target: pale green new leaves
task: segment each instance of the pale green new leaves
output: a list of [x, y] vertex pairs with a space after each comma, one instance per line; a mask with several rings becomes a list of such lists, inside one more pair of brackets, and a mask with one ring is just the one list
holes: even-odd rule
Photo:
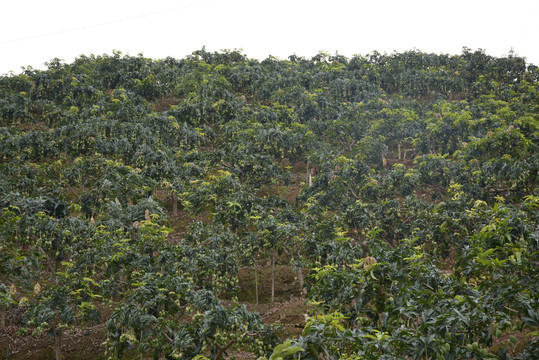
[[270, 360], [283, 360], [284, 356], [292, 355], [296, 353], [304, 350], [303, 348], [298, 346], [292, 345], [292, 342], [289, 340], [275, 347], [273, 352], [269, 359]]

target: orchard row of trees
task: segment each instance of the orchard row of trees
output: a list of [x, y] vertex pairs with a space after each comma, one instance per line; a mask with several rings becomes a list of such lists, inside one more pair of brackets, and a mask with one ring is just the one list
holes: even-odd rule
[[[55, 340], [56, 358], [61, 359], [63, 333], [71, 328], [105, 321], [107, 356], [191, 359], [200, 356], [221, 360], [233, 349], [250, 352], [259, 357], [317, 359], [532, 359], [539, 351], [539, 221], [538, 169], [539, 165], [539, 68], [512, 54], [499, 59], [465, 48], [460, 56], [413, 52], [346, 57], [321, 53], [309, 59], [295, 56], [254, 61], [238, 51], [207, 52], [204, 48], [183, 59], [156, 60], [122, 54], [82, 56], [69, 65], [55, 58], [44, 71], [30, 68], [0, 78], [0, 327], [17, 326], [21, 335], [49, 333]], [[274, 270], [276, 261], [289, 261], [311, 310], [302, 333], [298, 338], [279, 338], [276, 326], [267, 324], [238, 301], [240, 269], [251, 269], [255, 274], [255, 302], [259, 301], [258, 271], [269, 262]], [[8, 324], [13, 313], [24, 314]]]

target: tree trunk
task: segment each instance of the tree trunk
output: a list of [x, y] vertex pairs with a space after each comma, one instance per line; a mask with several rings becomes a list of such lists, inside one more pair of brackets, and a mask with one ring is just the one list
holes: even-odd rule
[[62, 356], [61, 354], [62, 338], [62, 331], [60, 328], [59, 330], [53, 329], [54, 336], [55, 340], [55, 356], [56, 360], [61, 360]]
[[257, 262], [255, 258], [254, 263], [254, 267], [255, 285], [255, 293], [256, 303], [258, 306], [259, 302], [259, 298], [258, 285], [258, 279], [257, 266]]
[[304, 278], [302, 273], [302, 269], [301, 268], [297, 271], [298, 273], [298, 278], [302, 294], [305, 296], [307, 295], [307, 291], [304, 287]]
[[[306, 295], [307, 292], [305, 288], [304, 290], [304, 278], [302, 272], [302, 268], [300, 267], [297, 271], [297, 275], [301, 291], [303, 295]], [[293, 256], [292, 259], [292, 263], [295, 263], [295, 260]]]
[[271, 293], [271, 303], [274, 303], [275, 285], [275, 255], [276, 251], [274, 248], [272, 256], [272, 274]]
[[176, 191], [173, 191], [172, 194], [173, 203], [173, 207], [172, 212], [173, 212], [173, 216], [176, 217], [178, 213], [178, 200]]
[[6, 311], [5, 309], [1, 309], [0, 312], [0, 328], [5, 328], [6, 326]]
[[53, 261], [41, 247], [39, 247], [39, 249], [40, 253], [44, 256], [44, 260], [43, 263], [45, 264], [47, 271], [51, 272], [52, 274], [54, 271], [54, 270], [51, 264]]
[[401, 160], [401, 146], [402, 145], [398, 144], [398, 159]]

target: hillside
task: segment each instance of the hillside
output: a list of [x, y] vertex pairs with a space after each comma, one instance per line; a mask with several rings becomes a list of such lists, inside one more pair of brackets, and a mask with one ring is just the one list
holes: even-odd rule
[[10, 359], [94, 359], [98, 358], [209, 359], [239, 358], [302, 359], [536, 359], [539, 352], [539, 68], [514, 55], [498, 58], [465, 48], [460, 56], [412, 52], [346, 57], [321, 53], [309, 59], [294, 56], [256, 61], [237, 51], [207, 52], [204, 48], [183, 59], [152, 59], [122, 55], [82, 56], [69, 65], [54, 58], [45, 71], [28, 68], [21, 74], [0, 77], [0, 355]]

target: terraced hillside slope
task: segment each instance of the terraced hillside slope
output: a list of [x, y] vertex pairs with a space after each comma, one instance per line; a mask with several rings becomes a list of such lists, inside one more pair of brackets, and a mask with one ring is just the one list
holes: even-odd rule
[[321, 53], [309, 59], [295, 56], [256, 61], [237, 51], [210, 53], [202, 49], [183, 59], [152, 59], [122, 55], [82, 56], [69, 65], [55, 58], [44, 71], [31, 69], [0, 77], [0, 357], [11, 359], [205, 359], [484, 359], [536, 359], [539, 352], [539, 227], [539, 97], [539, 68], [512, 54], [499, 59], [467, 48], [459, 56], [412, 52], [346, 57]]

